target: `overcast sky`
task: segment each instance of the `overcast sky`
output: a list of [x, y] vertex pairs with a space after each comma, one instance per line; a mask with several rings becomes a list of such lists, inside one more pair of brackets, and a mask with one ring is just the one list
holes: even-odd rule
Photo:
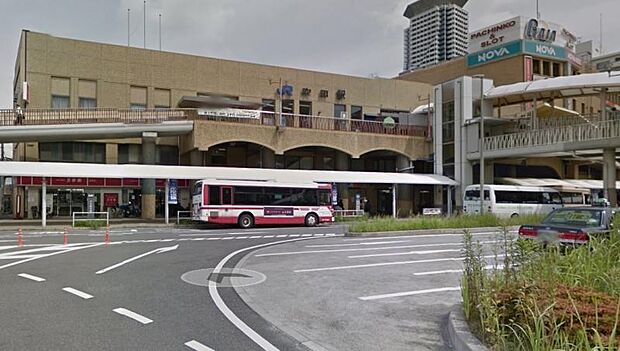
[[[402, 14], [409, 1], [396, 0], [147, 0], [147, 47], [158, 48], [158, 13], [162, 14], [162, 41], [164, 50], [239, 60], [363, 76], [374, 74], [389, 77], [396, 75], [402, 68], [403, 29], [408, 23]], [[0, 108], [11, 108], [13, 72], [20, 31], [23, 28], [65, 37], [125, 45], [127, 41], [127, 8], [131, 9], [131, 43], [135, 46], [143, 46], [143, 0], [0, 0]], [[604, 48], [607, 52], [620, 50], [620, 22], [616, 19], [620, 11], [620, 0], [540, 0], [540, 10], [543, 19], [561, 24], [583, 40], [599, 38], [599, 13], [604, 12], [603, 23]], [[465, 7], [469, 12], [470, 30], [486, 26], [517, 15], [535, 16], [535, 0], [470, 0]]]

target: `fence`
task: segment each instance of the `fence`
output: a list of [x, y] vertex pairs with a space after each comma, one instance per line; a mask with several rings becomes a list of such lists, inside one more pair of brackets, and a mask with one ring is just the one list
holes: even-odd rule
[[550, 145], [558, 143], [575, 142], [583, 142], [620, 137], [620, 120], [608, 120], [568, 126], [528, 131], [524, 132], [494, 136], [485, 138], [484, 147], [484, 151], [490, 151], [519, 148]]
[[90, 123], [115, 123], [138, 124], [150, 124], [191, 119], [191, 112], [194, 110], [182, 109], [148, 109], [142, 110], [93, 108], [94, 109], [28, 109], [19, 111], [13, 110], [0, 110], [0, 126], [29, 125], [83, 124]]
[[333, 213], [335, 217], [357, 217], [364, 216], [364, 211], [362, 210], [334, 210]]
[[[192, 217], [191, 215], [192, 211], [177, 211], [176, 216], [176, 224], [179, 225], [182, 218], [183, 219], [191, 219]], [[186, 214], [188, 215], [186, 216], [181, 216], [181, 213]]]
[[255, 125], [274, 126], [278, 126], [286, 128], [300, 128], [331, 131], [338, 131], [392, 135], [407, 136], [428, 137], [429, 128], [427, 126], [409, 125], [394, 123], [388, 123], [385, 121], [374, 121], [317, 116], [311, 115], [283, 114], [278, 118], [281, 115], [271, 112], [262, 112], [259, 118], [248, 118], [213, 116], [211, 115], [201, 115], [200, 119], [232, 123], [238, 123]]

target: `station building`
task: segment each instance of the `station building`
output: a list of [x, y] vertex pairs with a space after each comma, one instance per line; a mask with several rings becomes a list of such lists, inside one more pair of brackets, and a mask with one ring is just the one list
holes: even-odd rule
[[[70, 39], [23, 30], [15, 66], [14, 104], [21, 112], [24, 126], [35, 120], [64, 124], [55, 134], [31, 140], [22, 138], [15, 144], [14, 161], [69, 162], [116, 164], [142, 163], [146, 164], [298, 169], [433, 173], [430, 119], [426, 105], [432, 88], [430, 84], [384, 78], [365, 78], [192, 55]], [[163, 213], [163, 180], [71, 178], [47, 179], [47, 211], [49, 215], [66, 216], [90, 206], [97, 210], [132, 203], [142, 207], [142, 217], [153, 218]], [[189, 130], [178, 129], [175, 133], [153, 131], [129, 138], [110, 129], [108, 133], [74, 135], [66, 124], [116, 120], [128, 122], [133, 118], [142, 121], [150, 117], [155, 122], [191, 121], [193, 125]], [[365, 185], [360, 178], [359, 183], [337, 184], [337, 190], [345, 208], [354, 209], [361, 196], [369, 199], [375, 213], [388, 214], [392, 211], [390, 186]], [[17, 177], [14, 181], [13, 214], [19, 218], [34, 218], [40, 213], [42, 178]], [[421, 212], [421, 208], [436, 206], [433, 186], [399, 186], [398, 207], [401, 215]], [[187, 208], [190, 202], [190, 181], [178, 179], [180, 205]], [[11, 117], [14, 111], [4, 111]]]

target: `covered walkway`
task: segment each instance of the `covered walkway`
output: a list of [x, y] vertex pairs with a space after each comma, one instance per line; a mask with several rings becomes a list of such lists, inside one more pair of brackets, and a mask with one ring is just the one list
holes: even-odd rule
[[[397, 214], [397, 185], [427, 185], [445, 187], [451, 187], [457, 185], [455, 181], [442, 175], [430, 174], [342, 171], [296, 170], [244, 168], [140, 165], [94, 164], [38, 162], [1, 162], [0, 176], [15, 176], [42, 177], [42, 208], [46, 208], [46, 178], [57, 177], [114, 178], [166, 179], [165, 194], [165, 218], [167, 224], [169, 219], [168, 207], [169, 179], [181, 179], [198, 180], [203, 179], [226, 180], [240, 180], [272, 182], [302, 183], [345, 183], [388, 184], [392, 186], [392, 201], [393, 215]], [[46, 225], [46, 211], [42, 211], [42, 226]], [[448, 203], [448, 213], [450, 213], [452, 204]]]

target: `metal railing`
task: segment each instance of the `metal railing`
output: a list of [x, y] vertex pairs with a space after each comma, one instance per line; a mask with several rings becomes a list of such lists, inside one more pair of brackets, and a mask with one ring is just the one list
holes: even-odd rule
[[396, 123], [389, 121], [376, 121], [329, 117], [312, 115], [282, 114], [264, 111], [260, 113], [259, 118], [225, 117], [202, 112], [199, 116], [196, 109], [149, 109], [141, 110], [94, 108], [92, 109], [37, 109], [15, 110], [0, 110], [0, 126], [26, 126], [101, 123], [148, 124], [154, 124], [169, 121], [198, 120], [209, 120], [223, 122], [291, 128], [378, 134], [405, 136], [429, 137], [430, 129], [426, 126], [411, 125]]
[[[179, 225], [182, 218], [183, 219], [190, 219], [191, 221], [192, 215], [192, 211], [177, 211], [176, 216], [176, 224]], [[186, 216], [181, 217], [181, 213], [186, 214], [188, 215]]]
[[114, 123], [137, 124], [150, 124], [191, 119], [191, 113], [195, 110], [181, 109], [148, 109], [142, 110], [93, 108], [94, 109], [28, 109], [19, 111], [17, 110], [0, 110], [0, 126], [31, 125], [85, 124], [90, 123]]
[[364, 211], [362, 210], [333, 210], [333, 215], [336, 217], [359, 217], [364, 216]]
[[286, 128], [295, 128], [334, 131], [380, 134], [407, 136], [428, 137], [429, 128], [425, 126], [409, 125], [396, 123], [392, 124], [381, 121], [375, 121], [316, 116], [312, 115], [284, 114], [279, 118], [279, 113], [267, 112], [262, 112], [259, 118], [244, 118], [201, 115], [200, 119], [224, 122], [235, 123], [269, 126], [278, 126]]
[[535, 130], [524, 132], [486, 137], [484, 144], [484, 151], [490, 151], [540, 146], [544, 146], [558, 143], [575, 142], [583, 142], [620, 137], [620, 120], [614, 119], [561, 127]]

